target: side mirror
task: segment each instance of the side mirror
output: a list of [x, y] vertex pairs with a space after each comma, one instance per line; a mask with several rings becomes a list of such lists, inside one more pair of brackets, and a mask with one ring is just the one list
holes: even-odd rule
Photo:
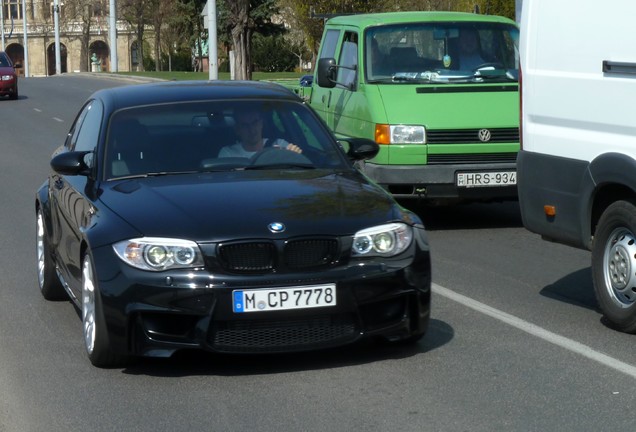
[[354, 161], [371, 159], [376, 156], [379, 151], [380, 147], [376, 142], [369, 139], [363, 138], [349, 138], [345, 139], [341, 139], [338, 141], [345, 141], [349, 144], [349, 148], [347, 152], [347, 156]]
[[85, 157], [90, 152], [84, 151], [79, 152], [65, 152], [58, 154], [52, 158], [50, 165], [55, 172], [62, 175], [68, 175], [72, 176], [77, 175], [87, 175], [90, 169], [86, 164]]
[[305, 75], [301, 77], [299, 81], [299, 85], [302, 87], [311, 87], [313, 82], [313, 75]]
[[330, 88], [334, 88], [336, 86], [337, 72], [337, 67], [336, 62], [334, 58], [323, 58], [318, 61], [317, 74], [317, 82], [320, 87]]
[[14, 66], [14, 68], [22, 68], [22, 64], [20, 63], [15, 63]]

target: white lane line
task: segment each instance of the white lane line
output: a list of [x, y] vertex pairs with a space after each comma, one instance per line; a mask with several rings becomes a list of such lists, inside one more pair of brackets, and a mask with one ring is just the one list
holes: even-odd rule
[[41, 113], [42, 111], [42, 110], [37, 108], [33, 108], [34, 111]]
[[590, 347], [552, 332], [533, 324], [465, 296], [462, 295], [436, 284], [432, 284], [433, 292], [465, 306], [503, 322], [511, 326], [551, 343], [592, 360], [630, 376], [636, 379], [636, 367], [627, 363], [621, 361], [595, 350]]
[[58, 122], [63, 122], [65, 121], [56, 117], [53, 117], [54, 120]]

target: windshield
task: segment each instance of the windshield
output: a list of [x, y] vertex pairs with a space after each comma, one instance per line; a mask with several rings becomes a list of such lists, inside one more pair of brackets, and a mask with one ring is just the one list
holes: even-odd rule
[[286, 101], [260, 100], [223, 100], [200, 102], [183, 102], [131, 108], [118, 111], [111, 116], [104, 158], [106, 179], [115, 179], [164, 175], [180, 175], [194, 173], [252, 169], [339, 169], [349, 166], [347, 158], [332, 136], [310, 109], [302, 103]]
[[365, 34], [365, 75], [367, 82], [401, 83], [410, 81], [444, 83], [495, 81], [517, 81], [519, 60], [518, 49], [519, 30], [515, 26], [506, 24], [482, 22], [455, 22], [451, 23], [421, 23], [374, 27], [367, 30]]

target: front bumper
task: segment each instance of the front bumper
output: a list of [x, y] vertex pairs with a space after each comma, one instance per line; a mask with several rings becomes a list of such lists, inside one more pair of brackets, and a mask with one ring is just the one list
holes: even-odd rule
[[7, 96], [14, 95], [17, 91], [17, 79], [13, 79], [15, 80], [0, 80], [0, 95], [3, 96]]
[[360, 166], [367, 176], [383, 187], [397, 198], [450, 199], [489, 200], [512, 200], [517, 199], [517, 185], [474, 187], [458, 187], [456, 183], [457, 173], [510, 172], [516, 171], [516, 163], [495, 163], [432, 165], [382, 165], [370, 163], [366, 163]]
[[[416, 240], [408, 258], [382, 263], [353, 264], [321, 272], [257, 276], [217, 275], [204, 270], [191, 271], [147, 272], [131, 268], [117, 259], [109, 246], [93, 250], [106, 324], [112, 349], [118, 353], [144, 356], [167, 357], [179, 350], [193, 348], [226, 353], [260, 353], [304, 351], [346, 345], [368, 337], [377, 337], [394, 341], [421, 335], [426, 332], [429, 320], [431, 275], [428, 247]], [[232, 294], [234, 290], [336, 283], [337, 306], [237, 314], [232, 311]]]

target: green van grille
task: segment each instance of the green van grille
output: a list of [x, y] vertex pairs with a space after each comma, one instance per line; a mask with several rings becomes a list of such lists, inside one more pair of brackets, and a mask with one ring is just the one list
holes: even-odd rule
[[437, 164], [462, 164], [471, 163], [475, 164], [500, 163], [516, 163], [517, 152], [511, 153], [492, 153], [470, 154], [428, 154], [428, 165]]
[[[427, 144], [445, 144], [488, 143], [514, 143], [519, 142], [519, 128], [483, 128], [481, 129], [459, 129], [437, 130], [427, 130]], [[491, 138], [487, 141], [480, 140], [480, 131], [489, 131]]]

